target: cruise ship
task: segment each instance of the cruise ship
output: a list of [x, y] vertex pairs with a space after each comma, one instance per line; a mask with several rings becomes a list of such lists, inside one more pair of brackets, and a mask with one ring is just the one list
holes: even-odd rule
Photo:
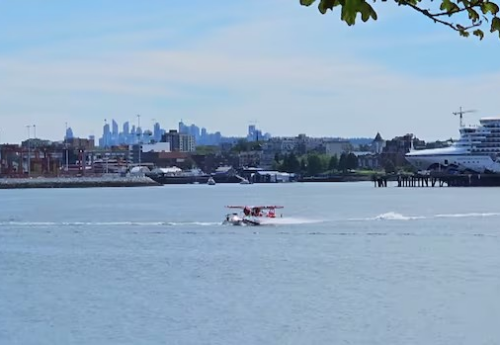
[[480, 125], [472, 126], [464, 126], [461, 122], [460, 131], [460, 138], [450, 146], [445, 148], [417, 150], [411, 150], [405, 156], [408, 162], [416, 168], [420, 170], [437, 170], [445, 172], [474, 173], [500, 173], [500, 118], [480, 118]]

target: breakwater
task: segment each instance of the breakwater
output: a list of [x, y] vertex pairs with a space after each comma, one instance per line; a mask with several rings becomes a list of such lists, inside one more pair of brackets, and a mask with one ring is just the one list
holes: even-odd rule
[[38, 188], [85, 188], [108, 187], [133, 187], [156, 186], [162, 185], [147, 177], [122, 177], [81, 177], [39, 178], [6, 178], [0, 179], [0, 189], [15, 189]]

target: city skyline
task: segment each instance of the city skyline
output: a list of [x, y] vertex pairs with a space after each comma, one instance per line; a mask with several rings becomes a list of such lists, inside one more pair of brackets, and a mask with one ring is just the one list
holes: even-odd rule
[[[115, 119], [111, 118], [104, 120], [100, 130], [87, 135], [72, 127], [69, 123], [65, 123], [65, 128], [61, 135], [56, 138], [49, 138], [38, 134], [36, 125], [30, 125], [24, 126], [24, 130], [28, 133], [18, 142], [2, 142], [5, 144], [18, 144], [28, 138], [33, 139], [35, 138], [55, 142], [61, 142], [67, 139], [76, 138], [87, 139], [92, 138], [95, 142], [95, 146], [106, 146], [132, 144], [136, 144], [138, 140], [131, 140], [127, 143], [106, 142], [104, 134], [107, 127], [110, 134], [116, 135], [125, 133], [133, 135], [129, 138], [136, 138], [136, 133], [138, 127], [141, 133], [148, 131], [152, 131], [153, 135], [147, 137], [159, 142], [160, 135], [172, 130], [188, 134], [192, 134], [193, 126], [201, 134], [211, 136], [215, 135], [220, 137], [217, 143], [202, 141], [196, 143], [199, 145], [216, 145], [222, 142], [234, 141], [232, 139], [246, 139], [250, 141], [261, 139], [266, 140], [272, 137], [296, 137], [308, 133], [297, 133], [289, 135], [275, 136], [259, 127], [255, 122], [251, 122], [245, 128], [246, 132], [242, 135], [226, 135], [217, 129], [211, 130], [194, 123], [190, 123], [180, 120], [176, 125], [164, 127], [158, 121], [152, 122], [151, 126], [141, 123], [141, 127], [128, 121], [121, 122]], [[331, 134], [322, 138], [345, 139], [368, 139], [376, 137], [374, 136], [364, 136], [342, 137]], [[182, 123], [186, 128], [186, 130], [180, 129]], [[197, 140], [199, 135], [193, 135]], [[116, 130], [113, 128], [116, 124]], [[160, 133], [155, 136], [154, 133]], [[2, 143], [1, 136], [0, 143]]]
[[[211, 132], [206, 128], [193, 123], [187, 123], [182, 120], [178, 122], [177, 127], [162, 127], [161, 123], [153, 119], [151, 127], [146, 124], [140, 122], [140, 115], [137, 115], [138, 120], [136, 126], [129, 121], [120, 122], [114, 119], [105, 119], [102, 128], [101, 137], [95, 135], [83, 136], [76, 135], [74, 129], [66, 123], [63, 139], [84, 138], [90, 138], [95, 141], [95, 146], [106, 147], [128, 145], [132, 145], [140, 143], [144, 144], [158, 142], [162, 141], [165, 134], [173, 130], [183, 134], [188, 134], [192, 136], [196, 145], [218, 145], [224, 142], [232, 141], [236, 137], [230, 136], [225, 136], [219, 131]], [[261, 139], [266, 139], [270, 138], [270, 134], [261, 130], [254, 124], [250, 124], [247, 128], [247, 134], [239, 138], [245, 138], [250, 141], [255, 141]]]
[[[135, 124], [135, 114], [142, 114], [144, 123], [153, 118], [174, 129], [178, 119], [200, 124], [213, 131], [218, 130], [228, 136], [244, 136], [249, 123], [253, 121], [275, 136], [293, 136], [303, 132], [310, 136], [371, 137], [378, 131], [387, 138], [412, 133], [426, 141], [458, 137], [458, 119], [451, 114], [460, 107], [478, 110], [465, 116], [465, 122], [475, 124], [479, 118], [500, 115], [500, 107], [496, 100], [496, 86], [500, 81], [500, 64], [495, 57], [500, 53], [496, 35], [489, 35], [482, 41], [461, 38], [454, 32], [390, 4], [376, 4], [379, 20], [350, 27], [339, 21], [336, 12], [323, 16], [314, 8], [301, 7], [298, 1], [277, 0], [264, 6], [254, 1], [208, 3], [204, 1], [178, 2], [152, 1], [147, 4], [124, 0], [120, 5], [92, 0], [84, 3], [72, 3], [56, 0], [46, 4], [31, 2], [30, 11], [13, 1], [0, 4], [4, 19], [0, 24], [0, 88], [0, 142], [18, 142], [26, 138], [26, 126], [36, 124], [38, 136], [53, 140], [59, 139], [67, 121], [77, 131], [76, 136], [99, 135], [103, 119], [110, 117]], [[110, 116], [106, 114], [131, 114], [124, 116]]]
[[[94, 138], [96, 146], [98, 145], [103, 133], [103, 128], [107, 122], [103, 121], [101, 127], [91, 131], [90, 133], [86, 133], [66, 122], [64, 123], [62, 128], [57, 128], [62, 131], [50, 137], [45, 134], [47, 131], [35, 124], [29, 124], [22, 127], [18, 134], [19, 140], [15, 141], [8, 141], [4, 139], [9, 136], [4, 136], [5, 132], [12, 134], [12, 128], [6, 127], [0, 127], [0, 144], [17, 144], [29, 138], [36, 138], [55, 142], [64, 140], [68, 130], [72, 132], [71, 137], [80, 138]], [[350, 139], [363, 138], [372, 138], [378, 133], [382, 134], [384, 139], [388, 139], [407, 134], [412, 134], [416, 137], [422, 140], [431, 142], [458, 138], [459, 119], [455, 117], [456, 127], [457, 133], [448, 137], [428, 138], [423, 137], [414, 132], [400, 133], [393, 136], [387, 135], [381, 131], [375, 130], [372, 134], [364, 135], [342, 136], [334, 132], [328, 135], [315, 136], [308, 133], [299, 132], [281, 135], [271, 135], [274, 137], [295, 137], [301, 134], [304, 134], [310, 137], [325, 137]], [[225, 138], [248, 138], [248, 130], [249, 126], [257, 126], [261, 137], [267, 137], [270, 133], [260, 128], [256, 122], [248, 122], [246, 126], [242, 126], [236, 135], [229, 135], [215, 128], [208, 128], [194, 123], [184, 122], [188, 125], [193, 125], [198, 126], [200, 130], [204, 129], [210, 134], [214, 134], [218, 133]], [[162, 130], [166, 131], [173, 130], [179, 130], [179, 121], [170, 126], [165, 126], [154, 119], [150, 119], [157, 121], [142, 125], [141, 126], [142, 131], [150, 130], [154, 131], [155, 124], [160, 124]], [[128, 122], [131, 130], [137, 128], [137, 124], [127, 120], [120, 121], [115, 119], [110, 118], [110, 121], [106, 124], [111, 128], [113, 120], [117, 122], [119, 127]], [[474, 125], [473, 121], [479, 121], [479, 117], [472, 114], [464, 114], [464, 122], [465, 126]], [[52, 126], [50, 133], [55, 133], [54, 129], [56, 127]], [[476, 113], [477, 109], [471, 112]]]
[[[7, 131], [11, 134], [14, 129], [4, 123], [3, 127], [0, 126], [0, 143], [7, 143], [16, 144], [29, 138], [35, 138], [53, 141], [55, 142], [64, 140], [69, 130], [71, 134], [70, 137], [81, 138], [88, 138], [91, 136], [95, 137], [97, 146], [99, 140], [103, 133], [103, 127], [107, 124], [112, 132], [113, 121], [115, 121], [122, 132], [124, 123], [128, 123], [131, 131], [138, 127], [137, 118], [135, 121], [124, 118], [115, 118], [109, 117], [109, 119], [103, 119], [100, 127], [98, 126], [90, 132], [86, 133], [72, 125], [70, 122], [65, 122], [60, 126], [56, 126], [52, 123], [49, 129], [45, 128], [40, 129], [40, 125], [32, 124], [23, 125], [18, 134], [16, 134], [20, 139], [16, 141], [7, 141], [2, 137], [3, 131]], [[247, 124], [243, 123], [238, 132], [243, 134], [231, 135], [227, 135], [216, 128], [207, 128], [201, 124], [197, 124], [193, 122], [189, 122], [182, 119], [176, 122], [168, 121], [159, 121], [155, 119], [151, 119], [147, 123], [141, 122], [141, 128], [143, 131], [148, 130], [154, 131], [155, 124], [161, 125], [163, 130], [179, 130], [179, 123], [184, 122], [187, 126], [196, 125], [200, 130], [204, 129], [209, 134], [220, 133], [223, 137], [230, 138], [235, 137], [242, 138], [248, 136], [248, 126], [257, 126], [261, 135], [270, 134], [266, 131], [260, 132], [261, 129], [258, 123], [250, 121]], [[47, 132], [56, 134], [50, 137], [46, 135]], [[296, 133], [288, 136], [296, 136], [302, 133]], [[54, 130], [56, 129], [60, 132], [58, 133]], [[163, 125], [167, 123], [170, 125]]]

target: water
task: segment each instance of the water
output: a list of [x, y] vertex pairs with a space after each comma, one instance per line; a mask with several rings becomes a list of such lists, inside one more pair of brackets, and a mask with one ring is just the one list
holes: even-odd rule
[[[5, 190], [0, 192], [3, 201], [0, 210], [0, 344], [6, 344], [320, 344], [497, 344], [499, 340], [500, 292], [500, 215], [499, 190], [495, 188], [373, 188], [372, 183], [185, 186], [141, 188], [26, 190]], [[234, 227], [221, 225], [228, 204], [282, 204], [284, 216], [272, 227]]]

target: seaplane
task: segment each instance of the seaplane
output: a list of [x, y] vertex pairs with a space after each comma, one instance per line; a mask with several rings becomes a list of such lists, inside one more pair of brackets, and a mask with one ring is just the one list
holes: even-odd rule
[[[233, 209], [239, 209], [243, 211], [240, 213], [235, 212], [227, 214], [223, 224], [226, 224], [238, 226], [242, 226], [246, 225], [251, 226], [257, 226], [262, 225], [268, 220], [278, 217], [276, 213], [276, 209], [281, 209], [285, 207], [281, 206], [273, 205], [269, 206], [226, 206], [226, 208]], [[283, 217], [280, 213], [279, 218]]]

